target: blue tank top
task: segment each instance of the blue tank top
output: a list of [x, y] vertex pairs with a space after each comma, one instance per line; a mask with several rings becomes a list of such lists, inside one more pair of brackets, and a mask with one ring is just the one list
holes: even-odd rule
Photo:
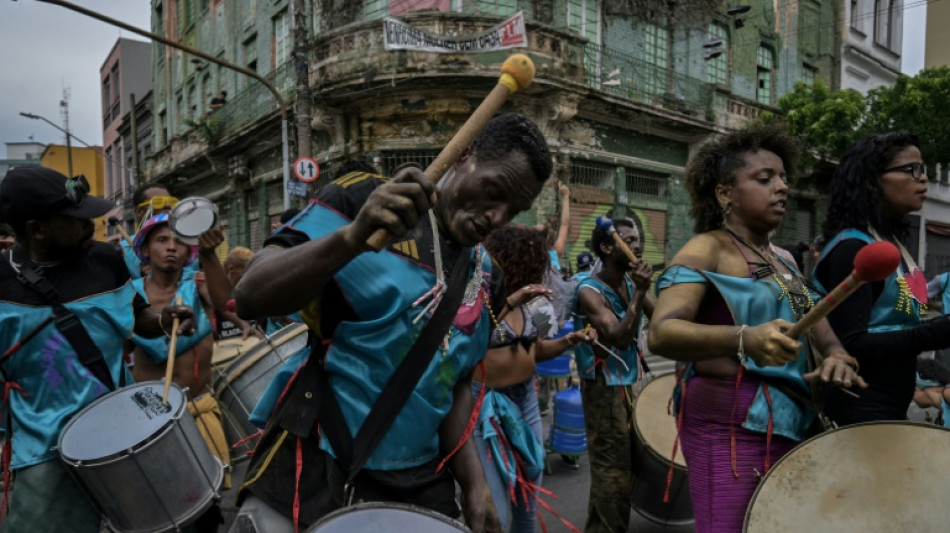
[[[594, 354], [594, 349], [590, 344], [580, 343], [574, 347], [574, 353], [580, 379], [593, 380], [598, 369], [603, 373], [608, 385], [630, 385], [636, 381], [638, 373], [638, 349], [636, 339], [625, 349], [611, 348], [620, 359], [613, 357], [598, 360]], [[588, 323], [586, 317], [580, 313], [579, 295], [582, 288], [590, 288], [601, 294], [619, 321], [626, 315], [627, 306], [613, 289], [594, 276], [589, 276], [580, 282], [575, 292], [573, 303], [574, 331], [583, 331]], [[623, 280], [629, 302], [634, 299], [634, 288], [631, 280], [625, 276]], [[642, 328], [642, 313], [640, 326]]]

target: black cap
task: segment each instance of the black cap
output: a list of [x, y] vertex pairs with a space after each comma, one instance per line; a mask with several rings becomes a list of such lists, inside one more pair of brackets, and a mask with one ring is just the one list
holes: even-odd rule
[[72, 217], [89, 219], [103, 216], [115, 207], [113, 203], [103, 198], [86, 194], [88, 187], [83, 177], [73, 180], [67, 180], [66, 176], [54, 170], [38, 166], [16, 167], [8, 171], [5, 177], [0, 184], [0, 219], [16, 227], [21, 226], [28, 220], [40, 219], [53, 214], [59, 214]]

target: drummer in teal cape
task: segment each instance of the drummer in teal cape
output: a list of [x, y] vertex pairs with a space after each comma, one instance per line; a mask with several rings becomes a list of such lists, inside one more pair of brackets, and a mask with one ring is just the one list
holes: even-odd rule
[[[498, 530], [497, 517], [477, 454], [467, 430], [474, 411], [470, 385], [472, 370], [485, 354], [493, 315], [499, 320], [506, 314], [502, 276], [479, 243], [494, 229], [530, 207], [552, 171], [552, 160], [544, 137], [536, 125], [518, 114], [494, 117], [462, 157], [435, 186], [415, 167], [402, 168], [392, 180], [364, 172], [350, 173], [322, 189], [316, 200], [287, 227], [271, 237], [250, 265], [236, 292], [239, 316], [279, 316], [299, 309], [317, 338], [314, 352], [284, 393], [249, 466], [242, 515], [277, 510], [284, 524], [268, 531], [293, 531], [295, 523], [309, 524], [351, 501], [373, 500], [409, 503], [456, 517], [455, 480], [461, 487], [462, 512], [473, 531]], [[344, 492], [346, 476], [341, 463], [353, 448], [329, 444], [353, 436], [428, 321], [431, 289], [447, 278], [453, 278], [443, 301], [461, 297], [462, 303], [447, 309], [453, 324], [420, 341], [437, 348], [420, 352], [427, 366], [410, 395], [361, 470]], [[366, 240], [379, 228], [395, 236], [393, 242], [379, 253], [367, 253]], [[337, 403], [343, 420], [333, 429], [327, 413]], [[318, 426], [313, 401], [321, 400]], [[315, 386], [326, 379], [330, 387]]]
[[[177, 340], [172, 380], [188, 392], [188, 407], [210, 449], [226, 466], [230, 464], [229, 451], [222, 424], [220, 408], [210, 392], [213, 345], [212, 313], [224, 311], [230, 298], [231, 288], [224, 270], [214, 250], [225, 240], [220, 226], [212, 228], [200, 234], [197, 246], [189, 246], [180, 242], [169, 228], [168, 214], [160, 214], [148, 219], [137, 234], [134, 243], [134, 249], [144, 264], [150, 267], [149, 275], [132, 281], [136, 291], [157, 311], [171, 304], [178, 298], [194, 309], [197, 332], [189, 338]], [[159, 380], [165, 378], [169, 347], [167, 338], [149, 339], [134, 335], [132, 339], [134, 364], [132, 371], [136, 381]], [[189, 278], [184, 276], [184, 266], [196, 261], [199, 256], [202, 260], [203, 276]], [[226, 474], [223, 488], [230, 488], [230, 478]]]
[[845, 346], [858, 360], [870, 386], [857, 400], [834, 389], [826, 390], [825, 401], [828, 414], [840, 425], [881, 420], [904, 420], [914, 392], [917, 355], [923, 351], [950, 347], [950, 321], [945, 317], [921, 322], [921, 309], [928, 301], [926, 280], [901, 242], [909, 237], [910, 214], [923, 208], [927, 190], [927, 168], [922, 159], [918, 138], [910, 132], [898, 131], [868, 136], [855, 143], [843, 156], [831, 184], [831, 197], [823, 233], [827, 242], [815, 267], [814, 279], [819, 290], [831, 290], [850, 273], [856, 253], [869, 242], [887, 239], [902, 250], [902, 261], [896, 272], [881, 281], [863, 285], [829, 315], [828, 320]]
[[625, 532], [629, 526], [633, 483], [631, 437], [633, 386], [638, 377], [640, 365], [637, 342], [644, 315], [649, 318], [653, 311], [653, 299], [648, 293], [652, 280], [652, 269], [643, 259], [639, 227], [632, 218], [618, 218], [612, 222], [619, 236], [639, 260], [633, 264], [608, 232], [609, 222], [598, 221], [598, 226], [592, 233], [592, 247], [602, 263], [602, 268], [596, 273], [580, 281], [575, 294], [573, 309], [575, 331], [595, 330], [601, 342], [597, 344], [579, 344], [574, 348], [581, 388], [590, 462], [591, 481], [585, 532]]
[[843, 348], [824, 319], [814, 329], [817, 348], [825, 355], [820, 367], [809, 373], [809, 344], [783, 334], [812, 307], [814, 300], [796, 266], [774, 255], [768, 235], [783, 222], [788, 196], [788, 171], [796, 166], [798, 152], [794, 140], [778, 129], [763, 127], [740, 131], [710, 139], [697, 150], [686, 167], [686, 185], [692, 204], [695, 236], [688, 241], [657, 281], [659, 295], [648, 334], [651, 352], [688, 363], [676, 390], [679, 438], [689, 471], [690, 491], [697, 533], [741, 531], [746, 509], [762, 474], [807, 435], [816, 418], [803, 401], [810, 395], [809, 381], [819, 380], [845, 386], [866, 386], [853, 367], [855, 361]]
[[[16, 488], [5, 524], [7, 532], [99, 532], [101, 517], [62, 465], [55, 450], [61, 431], [72, 416], [114, 387], [133, 382], [123, 362], [122, 342], [134, 332], [144, 337], [158, 337], [171, 330], [175, 315], [183, 319], [178, 334], [189, 335], [195, 331], [190, 308], [171, 305], [156, 313], [134, 291], [120, 253], [108, 245], [93, 241], [93, 219], [104, 215], [113, 208], [112, 202], [90, 195], [84, 179], [67, 180], [61, 173], [41, 167], [23, 167], [10, 170], [0, 185], [0, 218], [15, 228], [18, 243], [0, 257], [0, 347], [7, 352], [0, 367], [6, 384], [3, 407], [9, 449], [3, 451], [4, 472], [16, 473]], [[46, 321], [54, 313], [65, 318], [52, 324]], [[47, 282], [30, 282], [34, 273]], [[6, 487], [11, 488], [11, 479], [5, 475]]]

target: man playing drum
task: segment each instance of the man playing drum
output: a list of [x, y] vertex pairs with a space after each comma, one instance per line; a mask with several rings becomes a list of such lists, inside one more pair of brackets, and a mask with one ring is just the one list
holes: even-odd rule
[[[134, 332], [144, 337], [157, 337], [170, 330], [176, 315], [185, 319], [180, 325], [178, 334], [193, 334], [194, 326], [189, 308], [169, 305], [158, 315], [135, 293], [121, 255], [111, 246], [93, 241], [93, 219], [104, 215], [114, 207], [108, 200], [88, 195], [88, 186], [83, 179], [68, 180], [56, 171], [40, 167], [23, 167], [10, 170], [0, 186], [0, 217], [16, 230], [17, 245], [3, 253], [0, 263], [0, 344], [3, 350], [2, 371], [5, 388], [3, 408], [9, 449], [4, 449], [4, 472], [16, 474], [16, 489], [5, 525], [8, 532], [99, 532], [100, 516], [60, 462], [55, 448], [60, 432], [73, 415], [115, 387], [132, 382], [122, 358], [122, 342]], [[54, 314], [60, 318], [52, 323], [48, 320]], [[6, 487], [10, 487], [10, 478], [5, 476]]]
[[[188, 246], [178, 241], [168, 225], [168, 214], [160, 214], [148, 219], [137, 234], [134, 243], [134, 250], [143, 263], [151, 267], [148, 276], [133, 281], [133, 286], [154, 310], [160, 310], [174, 302], [178, 298], [194, 309], [197, 332], [189, 338], [177, 340], [172, 380], [188, 392], [188, 409], [195, 418], [199, 429], [212, 452], [226, 466], [230, 464], [228, 446], [221, 420], [221, 411], [210, 392], [213, 345], [212, 312], [225, 310], [230, 296], [230, 284], [214, 249], [224, 241], [223, 231], [219, 226], [201, 233], [198, 246]], [[161, 380], [166, 374], [168, 347], [167, 339], [150, 339], [134, 336], [131, 341], [134, 346], [134, 365], [132, 371], [136, 381]], [[206, 283], [198, 283], [199, 279], [184, 277], [184, 267], [200, 258]], [[230, 486], [229, 474], [224, 477], [224, 489]]]
[[[336, 509], [361, 500], [400, 502], [432, 509], [453, 517], [459, 514], [455, 498], [455, 479], [460, 484], [462, 509], [469, 526], [476, 531], [498, 529], [498, 520], [473, 443], [464, 435], [473, 413], [470, 374], [486, 352], [493, 315], [501, 317], [504, 298], [501, 276], [479, 243], [494, 229], [530, 207], [551, 172], [552, 162], [545, 139], [537, 126], [522, 116], [511, 114], [492, 119], [467, 151], [435, 186], [418, 168], [405, 167], [391, 180], [365, 172], [351, 173], [326, 186], [293, 223], [270, 238], [249, 267], [235, 294], [241, 317], [285, 315], [300, 309], [317, 338], [311, 357], [289, 385], [249, 465], [242, 516], [277, 512], [281, 525], [268, 524], [267, 531], [293, 531], [295, 523], [310, 524]], [[445, 300], [462, 288], [461, 306], [436, 311], [433, 319], [448, 310], [453, 323], [434, 335], [435, 350], [419, 353], [428, 366], [362, 469], [348, 486], [339, 454], [351, 451], [330, 446], [324, 404], [338, 405], [344, 431], [352, 438], [429, 319], [428, 306], [436, 281], [457, 277], [460, 283], [449, 282]], [[387, 231], [396, 238], [380, 253], [367, 253], [366, 241], [378, 228]], [[321, 393], [315, 383], [326, 379], [330, 386], [321, 399], [320, 424], [306, 412]]]
[[[632, 386], [638, 375], [638, 358], [637, 341], [643, 315], [652, 315], [653, 302], [647, 293], [652, 282], [650, 265], [641, 259], [634, 265], [604, 227], [598, 226], [592, 234], [592, 246], [602, 263], [602, 270], [582, 280], [578, 286], [574, 303], [575, 331], [582, 331], [590, 327], [596, 330], [600, 345], [577, 344], [574, 349], [579, 374], [590, 460], [591, 483], [585, 532], [625, 532], [629, 524], [633, 484], [631, 436], [632, 426]], [[621, 218], [613, 222], [618, 234], [639, 259], [642, 254], [639, 229], [633, 219]]]

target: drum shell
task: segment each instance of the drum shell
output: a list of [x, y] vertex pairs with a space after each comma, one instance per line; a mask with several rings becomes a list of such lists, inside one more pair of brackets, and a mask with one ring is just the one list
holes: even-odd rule
[[330, 513], [307, 529], [307, 533], [348, 533], [361, 531], [373, 532], [396, 531], [408, 531], [414, 533], [465, 533], [470, 531], [464, 524], [431, 510], [406, 504], [383, 502], [368, 502], [353, 505]]
[[[688, 482], [687, 467], [673, 463], [672, 480], [669, 485], [669, 502], [664, 502], [671, 462], [668, 454], [672, 453], [672, 445], [667, 449], [657, 449], [648, 441], [635, 415], [631, 439], [633, 476], [632, 506], [638, 514], [656, 523], [667, 525], [681, 525], [693, 523], [693, 514]], [[666, 410], [667, 402], [661, 402], [648, 405], [643, 399], [648, 388], [647, 396], [657, 396], [653, 393], [658, 387], [661, 392], [658, 398], [669, 398], [675, 384], [673, 373], [658, 377], [644, 387], [634, 406], [634, 411], [645, 408]], [[668, 421], [664, 419], [662, 423], [667, 423], [675, 428], [675, 419], [671, 414]]]
[[[69, 457], [60, 450], [60, 458], [106, 517], [108, 526], [115, 531], [140, 533], [166, 531], [189, 523], [201, 515], [220, 497], [218, 492], [224, 475], [223, 465], [212, 455], [185, 403], [184, 397], [179, 407], [160, 428], [147, 439], [124, 451], [89, 460], [81, 460]], [[63, 435], [75, 424], [83, 423], [83, 414], [99, 403], [125, 391], [121, 389], [104, 396], [78, 413], [64, 429]], [[170, 394], [186, 394], [176, 385], [171, 385]], [[132, 387], [150, 384], [161, 389], [164, 385], [157, 381], [138, 384]]]
[[[302, 324], [296, 324], [284, 328], [270, 336], [267, 341], [262, 340], [253, 348], [230, 362], [226, 372], [218, 372], [214, 386], [215, 394], [225, 418], [225, 430], [229, 443], [233, 446], [259, 430], [250, 421], [250, 415], [277, 373], [288, 359], [307, 346], [307, 327]], [[245, 450], [238, 450], [237, 455], [252, 449], [251, 443], [246, 443]]]
[[945, 452], [950, 446], [950, 430], [934, 425], [903, 421], [857, 423], [822, 433], [803, 442], [775, 463], [762, 480], [751, 498], [742, 531], [752, 533], [868, 531], [894, 532], [899, 531], [945, 531], [950, 520], [950, 508], [944, 503], [950, 486], [947, 476], [950, 458]]

